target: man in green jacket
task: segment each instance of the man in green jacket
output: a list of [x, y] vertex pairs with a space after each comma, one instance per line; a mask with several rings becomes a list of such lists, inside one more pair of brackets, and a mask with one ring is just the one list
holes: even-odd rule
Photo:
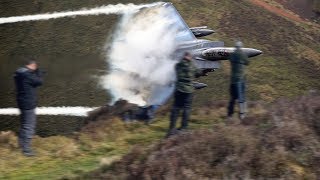
[[[170, 118], [170, 124], [169, 131], [167, 135], [167, 137], [175, 134], [179, 131], [187, 129], [188, 125], [188, 122], [191, 110], [192, 99], [192, 95], [194, 90], [193, 81], [195, 77], [199, 77], [200, 76], [205, 75], [206, 71], [202, 71], [197, 69], [193, 63], [192, 60], [192, 54], [188, 52], [187, 51], [184, 55], [183, 59], [178, 63], [177, 63], [175, 68], [177, 77], [176, 86], [174, 97], [174, 102]], [[178, 118], [181, 108], [183, 111], [181, 125], [177, 132], [176, 127], [176, 122]]]
[[244, 54], [242, 50], [243, 45], [241, 41], [235, 43], [237, 44], [235, 45], [236, 49], [234, 53], [230, 56], [231, 70], [231, 75], [230, 94], [231, 98], [229, 103], [228, 110], [228, 117], [231, 118], [234, 112], [234, 107], [236, 100], [238, 100], [239, 106], [239, 116], [240, 120], [245, 118], [246, 108], [246, 103], [245, 92], [246, 88], [245, 81], [245, 66], [249, 65], [248, 57]]

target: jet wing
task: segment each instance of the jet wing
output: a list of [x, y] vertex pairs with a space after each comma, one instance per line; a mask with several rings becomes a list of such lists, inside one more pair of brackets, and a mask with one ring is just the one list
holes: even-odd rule
[[198, 58], [196, 57], [193, 62], [194, 62], [195, 66], [200, 69], [219, 69], [221, 66], [221, 62], [219, 61], [209, 61], [204, 59]]
[[175, 22], [175, 26], [177, 26], [178, 31], [176, 36], [176, 40], [179, 42], [188, 41], [193, 41], [197, 40], [197, 39], [192, 32], [184, 20], [176, 9], [172, 4], [173, 3], [164, 3], [163, 6], [169, 11], [167, 11], [170, 18], [172, 20]]
[[[172, 4], [173, 3], [164, 3], [162, 6], [166, 8], [169, 16], [175, 23], [176, 28], [178, 31], [176, 34], [176, 39], [179, 44], [179, 46], [175, 55], [179, 60], [185, 51], [189, 51], [192, 52], [202, 50], [208, 48], [225, 46], [223, 42], [214, 42], [206, 40], [200, 40], [196, 38], [184, 20], [176, 9]], [[201, 69], [216, 69], [220, 68], [220, 62], [211, 62], [204, 59], [199, 59], [195, 58], [194, 62], [197, 67]]]

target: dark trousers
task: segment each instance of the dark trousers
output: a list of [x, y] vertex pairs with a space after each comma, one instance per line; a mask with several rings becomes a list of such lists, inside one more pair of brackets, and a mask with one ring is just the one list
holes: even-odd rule
[[185, 93], [178, 91], [176, 91], [174, 95], [174, 102], [173, 107], [171, 112], [170, 121], [170, 125], [169, 130], [172, 130], [176, 128], [176, 122], [180, 114], [180, 110], [183, 110], [181, 125], [180, 129], [185, 129], [188, 127], [188, 123], [191, 110], [192, 100], [192, 93]]
[[245, 103], [246, 101], [245, 94], [246, 86], [245, 88], [245, 83], [243, 80], [242, 82], [232, 83], [230, 86], [230, 99], [228, 109], [228, 116], [232, 116], [234, 112], [234, 106], [236, 102], [237, 99], [238, 101], [238, 103]]
[[30, 151], [31, 149], [31, 144], [32, 136], [34, 135], [36, 123], [36, 118], [35, 109], [29, 110], [21, 110], [20, 108], [21, 116], [20, 114], [21, 120], [21, 126], [19, 134], [19, 144], [23, 151], [26, 152]]

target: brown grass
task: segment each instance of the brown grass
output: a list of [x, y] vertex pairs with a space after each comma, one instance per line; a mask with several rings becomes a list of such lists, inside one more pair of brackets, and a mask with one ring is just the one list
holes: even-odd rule
[[[216, 125], [210, 130], [200, 130], [192, 131], [164, 140], [157, 144], [147, 148], [137, 147], [119, 161], [87, 175], [81, 178], [106, 179], [220, 179], [246, 179], [250, 178], [255, 179], [275, 178], [290, 179], [319, 179], [320, 175], [320, 123], [319, 119], [320, 115], [320, 96], [314, 94], [297, 98], [292, 100], [284, 99], [279, 100], [269, 107], [262, 105], [265, 109], [261, 114], [254, 114], [249, 117], [240, 125], [226, 125], [222, 123]], [[210, 106], [220, 108], [219, 103], [212, 103]], [[252, 106], [260, 106], [254, 104]]]

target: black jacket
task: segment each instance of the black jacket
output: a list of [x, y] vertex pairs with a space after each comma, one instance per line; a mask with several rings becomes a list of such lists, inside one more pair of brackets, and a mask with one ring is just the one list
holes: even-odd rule
[[36, 89], [37, 87], [42, 85], [43, 82], [41, 73], [38, 71], [33, 71], [25, 67], [20, 67], [22, 68], [17, 69], [14, 76], [16, 88], [17, 102], [19, 109], [28, 110], [30, 110], [36, 108], [37, 104], [37, 94]]

